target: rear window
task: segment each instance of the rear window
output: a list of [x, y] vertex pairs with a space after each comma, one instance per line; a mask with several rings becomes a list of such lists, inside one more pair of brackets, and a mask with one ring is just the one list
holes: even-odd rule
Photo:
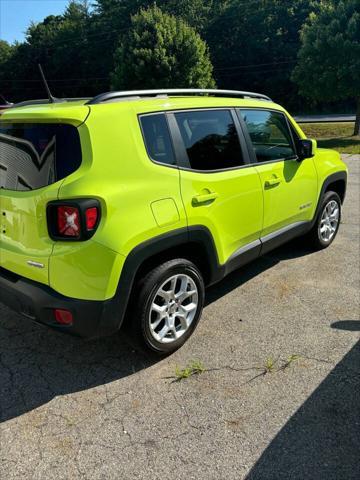
[[81, 163], [81, 150], [79, 134], [76, 128], [70, 125], [58, 124], [2, 124], [0, 128], [0, 188], [16, 191], [27, 191], [41, 188], [56, 182], [66, 177], [78, 169]]
[[166, 119], [164, 114], [153, 114], [149, 115], [146, 115], [140, 118], [145, 144], [149, 155], [151, 159], [157, 162], [168, 165], [175, 165], [176, 163], [174, 155], [169, 131]]

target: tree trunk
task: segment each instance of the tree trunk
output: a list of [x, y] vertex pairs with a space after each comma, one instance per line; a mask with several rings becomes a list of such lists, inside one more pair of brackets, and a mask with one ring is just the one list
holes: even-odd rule
[[357, 97], [357, 105], [356, 116], [354, 132], [353, 136], [357, 135], [360, 135], [360, 97]]

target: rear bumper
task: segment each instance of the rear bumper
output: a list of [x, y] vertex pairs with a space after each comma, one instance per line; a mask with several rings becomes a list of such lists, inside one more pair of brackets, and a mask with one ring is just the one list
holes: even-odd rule
[[[117, 302], [117, 299], [102, 301], [81, 300], [63, 296], [47, 286], [24, 278], [10, 272], [0, 267], [0, 302], [6, 305], [10, 308], [28, 319], [48, 326], [65, 333], [69, 333], [86, 338], [94, 338], [111, 334], [117, 331], [120, 326], [120, 320], [116, 315], [116, 311], [114, 307]], [[60, 325], [55, 320], [54, 309], [68, 309], [73, 315], [73, 324], [69, 326]]]

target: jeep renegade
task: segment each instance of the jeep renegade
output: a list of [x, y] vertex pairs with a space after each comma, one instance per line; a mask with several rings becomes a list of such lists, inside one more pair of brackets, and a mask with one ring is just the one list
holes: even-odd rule
[[317, 249], [328, 247], [337, 235], [346, 188], [347, 169], [337, 152], [317, 148], [315, 140], [308, 140], [290, 115], [266, 96], [248, 92], [212, 90], [155, 90], [101, 94], [93, 99], [25, 102], [6, 109], [0, 116], [0, 300], [27, 318], [63, 331], [90, 338], [111, 334], [119, 330], [124, 321], [145, 346], [163, 355], [180, 347], [194, 331], [201, 315], [206, 286], [219, 281], [228, 273], [293, 238], [302, 235]]

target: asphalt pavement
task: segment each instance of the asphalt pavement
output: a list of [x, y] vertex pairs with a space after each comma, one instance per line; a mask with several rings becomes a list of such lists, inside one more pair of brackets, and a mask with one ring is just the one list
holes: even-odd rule
[[[359, 454], [360, 450], [360, 277], [359, 178], [360, 156], [343, 156], [351, 170], [340, 232], [332, 247], [313, 254], [302, 241], [284, 246], [231, 275], [207, 291], [207, 304], [201, 321], [194, 335], [183, 348], [168, 358], [159, 361], [138, 352], [120, 336], [89, 342], [62, 335], [33, 324], [0, 305], [0, 429], [0, 479], [92, 479], [114, 479], [299, 480], [355, 480], [360, 478]], [[206, 372], [174, 383], [176, 366], [182, 367], [194, 360], [201, 360]]]

